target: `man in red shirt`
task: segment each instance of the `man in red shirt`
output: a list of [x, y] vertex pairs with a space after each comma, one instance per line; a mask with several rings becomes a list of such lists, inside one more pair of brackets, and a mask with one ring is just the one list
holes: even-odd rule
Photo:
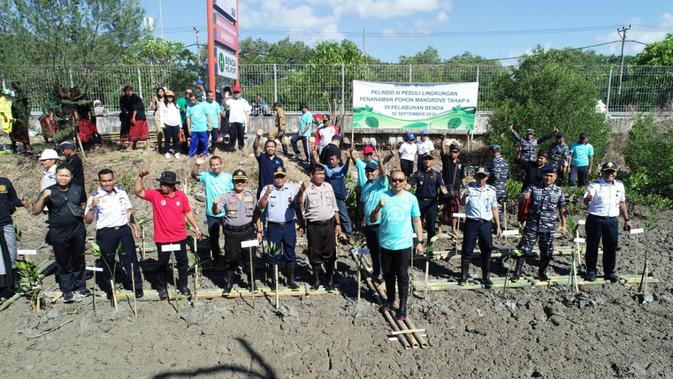
[[185, 222], [185, 218], [195, 232], [196, 238], [200, 239], [202, 235], [193, 215], [188, 199], [183, 191], [176, 189], [176, 185], [180, 183], [176, 178], [175, 172], [165, 170], [157, 180], [159, 184], [159, 189], [144, 189], [143, 178], [150, 172], [142, 169], [134, 181], [134, 192], [139, 198], [149, 201], [153, 208], [154, 232], [154, 240], [157, 246], [159, 260], [158, 279], [159, 284], [158, 293], [161, 300], [168, 299], [166, 285], [169, 269], [168, 264], [170, 257], [170, 251], [162, 251], [162, 246], [178, 244], [180, 249], [174, 250], [179, 276], [177, 283], [179, 292], [190, 299], [191, 294], [187, 286], [188, 280], [188, 260], [186, 249], [187, 232]]

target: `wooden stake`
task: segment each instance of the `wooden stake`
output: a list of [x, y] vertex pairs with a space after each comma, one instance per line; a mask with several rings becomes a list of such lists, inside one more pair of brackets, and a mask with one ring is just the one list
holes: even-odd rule
[[249, 253], [250, 273], [250, 291], [252, 295], [252, 299], [253, 309], [255, 308], [255, 298], [254, 293], [255, 291], [254, 286], [255, 288], [254, 273], [253, 256], [252, 247], [248, 247]]
[[278, 272], [278, 264], [274, 264], [274, 274], [275, 280], [274, 278], [275, 288], [275, 308], [278, 309], [279, 307], [279, 288], [278, 279], [279, 281]]
[[[136, 295], [135, 297], [136, 284], [135, 280], [134, 267], [132, 262], [131, 265], [131, 272], [132, 286], [134, 294], [133, 299], [133, 310], [136, 320], [138, 317], [137, 308]], [[94, 274], [95, 276], [95, 271]]]
[[429, 271], [429, 258], [428, 260], [426, 256], [425, 269], [425, 281], [426, 287], [424, 291], [427, 296], [428, 289]]
[[117, 303], [116, 292], [116, 288], [112, 279], [111, 278], [110, 283], [112, 296], [113, 304], [115, 311], [118, 309]]
[[96, 315], [96, 282], [97, 284], [96, 275], [96, 271], [93, 271], [93, 278], [94, 282], [93, 289], [93, 307], [94, 315]]
[[179, 313], [179, 295], [177, 285], [177, 281], [175, 273], [175, 251], [170, 251], [169, 254], [171, 254], [171, 274], [173, 278], [174, 289], [176, 304], [176, 312]]
[[390, 332], [388, 335], [390, 336], [394, 336], [402, 334], [409, 333], [425, 332], [425, 329], [409, 329], [405, 330], [402, 330]]
[[361, 274], [362, 258], [358, 251], [357, 256], [357, 261], [356, 259], [357, 265], [357, 301], [360, 302], [361, 296]]

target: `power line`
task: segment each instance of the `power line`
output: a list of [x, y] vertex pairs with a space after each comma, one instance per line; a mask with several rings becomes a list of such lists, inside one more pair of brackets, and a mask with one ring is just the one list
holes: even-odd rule
[[[617, 40], [591, 45], [573, 48], [566, 48], [572, 50], [581, 50], [608, 45], [616, 43], [620, 43], [622, 42], [622, 40]], [[497, 61], [508, 60], [519, 59], [530, 55], [525, 54], [518, 56], [514, 57], [496, 58], [484, 59], [490, 61]], [[639, 41], [631, 40], [626, 40], [626, 42], [632, 42], [647, 45], [647, 44]]]

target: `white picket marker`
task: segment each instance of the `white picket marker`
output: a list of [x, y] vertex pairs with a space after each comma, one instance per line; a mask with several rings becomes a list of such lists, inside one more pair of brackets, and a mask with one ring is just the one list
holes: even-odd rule
[[[259, 242], [256, 238], [252, 240], [244, 241], [241, 242], [241, 248], [248, 248], [249, 252], [250, 277], [250, 290], [252, 298], [253, 310], [255, 307], [255, 298], [254, 293], [255, 289], [254, 272], [254, 265], [252, 247], [259, 247]], [[276, 287], [276, 294], [278, 293]]]
[[259, 241], [256, 239], [252, 240], [244, 241], [241, 242], [241, 247], [244, 248], [258, 247], [259, 245]]
[[515, 236], [519, 235], [519, 230], [504, 230], [502, 233], [502, 235], [506, 237], [509, 236]]
[[629, 234], [633, 235], [637, 234], [641, 234], [644, 233], [644, 228], [638, 228], [636, 229], [631, 229], [629, 233]]
[[466, 218], [466, 214], [464, 213], [453, 213], [453, 217], [458, 218]]
[[17, 250], [17, 254], [20, 255], [24, 256], [31, 255], [37, 255], [37, 250]]
[[96, 312], [96, 281], [97, 283], [96, 276], [96, 272], [102, 272], [103, 270], [102, 268], [96, 267], [92, 267], [88, 266], [84, 268], [88, 271], [92, 271], [93, 272], [93, 276], [94, 284], [92, 288], [93, 288], [93, 305], [94, 315]]
[[586, 220], [584, 219], [578, 220], [578, 225], [586, 225]]
[[86, 267], [87, 272], [88, 271], [99, 272], [103, 272], [103, 268], [95, 267]]
[[586, 243], [586, 242], [585, 238], [578, 237], [574, 239], [574, 242], [577, 243]]
[[180, 244], [169, 244], [165, 245], [162, 245], [161, 248], [162, 252], [171, 252], [178, 251], [181, 249]]

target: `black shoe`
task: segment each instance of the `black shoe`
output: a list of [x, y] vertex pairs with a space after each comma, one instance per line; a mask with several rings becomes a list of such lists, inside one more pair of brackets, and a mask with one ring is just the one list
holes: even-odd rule
[[74, 293], [71, 291], [67, 291], [63, 293], [63, 302], [68, 304], [74, 302]]
[[178, 291], [189, 300], [191, 300], [192, 296], [190, 290], [186, 287], [178, 289], [180, 290]]
[[604, 280], [607, 282], [608, 281], [612, 283], [616, 283], [619, 282], [620, 278], [619, 278], [618, 274], [610, 274], [604, 276]]
[[166, 300], [169, 298], [167, 289], [165, 287], [163, 288], [159, 288], [158, 291], [158, 295], [160, 300]]
[[232, 270], [227, 270], [225, 274], [225, 278], [226, 282], [225, 284], [224, 291], [225, 294], [229, 294], [232, 290], [233, 286], [233, 274], [234, 274]]
[[74, 291], [75, 294], [80, 296], [81, 297], [87, 297], [91, 295], [91, 291], [87, 288], [85, 287]]
[[512, 276], [511, 278], [510, 276], [510, 281], [516, 283], [514, 282], [518, 282], [521, 278], [521, 276]]
[[390, 312], [393, 308], [391, 303], [386, 302], [380, 307], [380, 311], [383, 312]]
[[588, 272], [587, 274], [586, 272], [585, 279], [586, 281], [593, 282], [596, 280], [596, 273], [594, 272]]
[[550, 281], [550, 277], [545, 273], [547, 272], [538, 272], [538, 279], [541, 281]]
[[491, 279], [488, 277], [486, 277], [482, 279], [482, 282], [484, 286], [484, 288], [489, 289], [493, 287], [493, 283]]
[[142, 298], [144, 296], [144, 292], [142, 288], [139, 288], [135, 290], [134, 293], [136, 299]]

